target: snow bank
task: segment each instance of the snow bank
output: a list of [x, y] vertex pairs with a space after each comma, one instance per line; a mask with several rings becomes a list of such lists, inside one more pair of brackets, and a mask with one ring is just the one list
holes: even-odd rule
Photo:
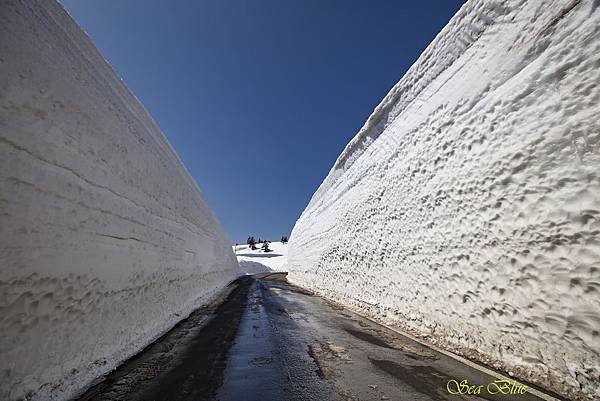
[[237, 275], [237, 263], [223, 229], [203, 199], [198, 188], [155, 123], [57, 2], [56, 1], [2, 1], [0, 8], [0, 370], [0, 399], [65, 400], [144, 346], [211, 297]]
[[233, 247], [237, 257], [241, 274], [249, 274], [278, 271], [285, 271], [285, 267], [287, 260], [287, 255], [288, 245], [280, 242], [272, 242], [268, 244], [272, 252], [265, 253], [260, 248], [262, 244], [257, 244], [257, 250], [252, 250], [246, 245], [240, 245]]
[[421, 335], [443, 347], [509, 371], [515, 375], [574, 398], [592, 399], [600, 397], [600, 90], [600, 12], [599, 1], [476, 1], [465, 4], [372, 114], [360, 132], [345, 149], [295, 225], [291, 238], [288, 259], [289, 279], [383, 321]]

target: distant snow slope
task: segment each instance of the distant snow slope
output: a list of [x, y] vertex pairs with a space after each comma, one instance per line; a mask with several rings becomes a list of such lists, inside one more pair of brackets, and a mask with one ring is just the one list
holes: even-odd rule
[[285, 267], [287, 260], [287, 254], [288, 244], [283, 244], [280, 242], [271, 242], [269, 245], [271, 252], [264, 253], [260, 248], [263, 244], [257, 244], [257, 250], [250, 250], [248, 245], [242, 245], [234, 246], [233, 248], [238, 260], [241, 274], [250, 274], [274, 271], [285, 271]]
[[512, 372], [520, 377], [574, 398], [599, 399], [600, 389], [600, 2], [591, 0], [511, 1], [474, 0], [465, 4], [372, 114], [357, 136], [349, 143], [295, 225], [289, 245], [288, 267], [289, 279], [382, 320], [424, 336], [446, 348]]
[[5, 1], [0, 1], [0, 323], [0, 400], [60, 400], [68, 398], [150, 342], [224, 287], [237, 273], [237, 263], [223, 229], [203, 199], [198, 188], [155, 123], [61, 6], [53, 1]]

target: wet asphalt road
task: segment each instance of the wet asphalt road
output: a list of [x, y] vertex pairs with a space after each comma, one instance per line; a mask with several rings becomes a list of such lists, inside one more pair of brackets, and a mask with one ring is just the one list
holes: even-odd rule
[[485, 390], [478, 396], [450, 395], [446, 388], [447, 381], [468, 379], [469, 383], [487, 386], [494, 378], [336, 305], [283, 281], [245, 277], [230, 285], [225, 302], [197, 310], [187, 319], [88, 391], [79, 399], [88, 401], [127, 400], [217, 400], [224, 401], [341, 400], [390, 400], [427, 401], [476, 399], [533, 401], [540, 399], [529, 393], [518, 395], [488, 394]]

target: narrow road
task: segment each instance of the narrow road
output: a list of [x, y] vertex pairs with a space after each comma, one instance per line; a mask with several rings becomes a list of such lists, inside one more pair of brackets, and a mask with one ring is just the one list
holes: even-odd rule
[[[488, 394], [486, 386], [496, 379], [345, 309], [288, 283], [274, 275], [266, 278], [243, 277], [231, 285], [224, 302], [198, 310], [168, 333], [89, 390], [79, 399], [87, 401], [129, 400], [152, 401], [172, 400], [269, 401], [304, 400], [387, 400], [426, 401], [469, 399], [540, 401], [534, 394]], [[479, 395], [453, 395], [448, 393], [447, 384], [450, 380], [464, 381], [484, 387]]]

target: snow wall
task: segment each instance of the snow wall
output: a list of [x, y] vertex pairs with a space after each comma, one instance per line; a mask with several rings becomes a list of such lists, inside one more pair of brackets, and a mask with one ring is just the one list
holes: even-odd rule
[[93, 380], [116, 366], [212, 297], [237, 275], [237, 262], [222, 227], [204, 201], [197, 186], [155, 123], [61, 6], [53, 1], [1, 1], [0, 6], [0, 322], [0, 399], [63, 400], [78, 393]]
[[288, 260], [289, 279], [386, 323], [427, 338], [431, 342], [575, 399], [598, 399], [600, 391], [600, 1], [478, 1], [468, 1], [382, 101], [354, 139], [347, 146], [297, 222], [291, 236]]

